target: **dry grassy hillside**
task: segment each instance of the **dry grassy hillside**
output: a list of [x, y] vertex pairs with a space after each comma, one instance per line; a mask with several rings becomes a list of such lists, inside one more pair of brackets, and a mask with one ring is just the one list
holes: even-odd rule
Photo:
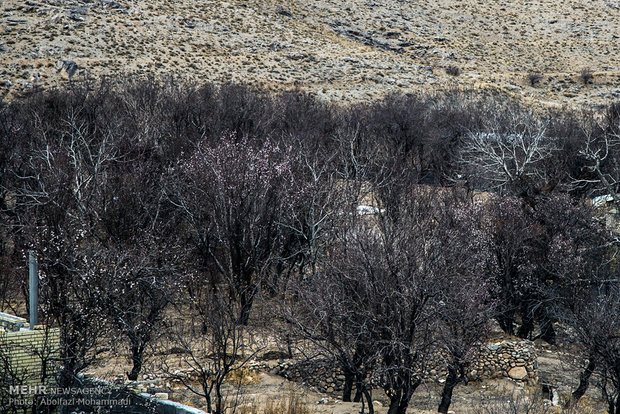
[[[195, 80], [244, 81], [276, 88], [298, 87], [314, 91], [327, 98], [345, 102], [371, 99], [391, 90], [430, 90], [449, 87], [499, 88], [520, 97], [550, 104], [597, 104], [620, 98], [620, 0], [518, 0], [441, 0], [430, 2], [419, 0], [227, 0], [72, 0], [5, 0], [0, 3], [0, 96], [11, 96], [37, 85], [58, 85], [66, 81], [53, 65], [59, 59], [74, 60], [80, 68], [73, 79], [119, 73], [136, 74], [173, 74]], [[595, 74], [591, 84], [584, 84], [579, 73], [587, 67]], [[541, 73], [542, 79], [533, 87], [528, 79], [530, 73]], [[458, 76], [448, 75], [445, 69], [452, 66], [461, 70]]]
[[[0, 7], [0, 94], [9, 96], [33, 85], [55, 85], [64, 81], [53, 64], [59, 59], [72, 60], [81, 68], [73, 78], [121, 73], [171, 73], [194, 80], [243, 81], [275, 87], [298, 87], [315, 91], [328, 98], [346, 101], [370, 99], [391, 90], [412, 90], [442, 88], [455, 86], [500, 88], [516, 95], [556, 104], [604, 103], [620, 97], [620, 4], [619, 0], [570, 1], [437, 1], [304, 0], [216, 1], [172, 0], [136, 1], [89, 0], [73, 1], [49, 0], [6, 0]], [[588, 67], [595, 74], [591, 84], [583, 85], [579, 72]], [[540, 83], [532, 87], [527, 75], [534, 72], [543, 74]], [[446, 74], [448, 66], [458, 67], [461, 73], [456, 77]]]

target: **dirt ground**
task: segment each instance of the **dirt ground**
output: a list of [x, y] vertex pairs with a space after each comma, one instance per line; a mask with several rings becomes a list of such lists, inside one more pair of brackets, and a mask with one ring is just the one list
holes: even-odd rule
[[[456, 414], [482, 414], [485, 407], [495, 409], [494, 413], [507, 412], [513, 406], [506, 402], [513, 399], [521, 403], [518, 407], [524, 408], [527, 404], [519, 395], [532, 395], [533, 387], [507, 379], [495, 379], [466, 385], [460, 385], [455, 389], [450, 410]], [[248, 403], [262, 405], [270, 398], [286, 398], [294, 392], [302, 396], [311, 412], [319, 414], [360, 414], [361, 403], [343, 403], [341, 400], [312, 391], [277, 376], [264, 373], [260, 373], [260, 382], [248, 388], [242, 396], [242, 406]], [[442, 384], [423, 384], [415, 393], [411, 401], [408, 412], [415, 414], [428, 414], [437, 412]], [[373, 394], [375, 413], [380, 414], [387, 414], [388, 399], [381, 390], [374, 390]], [[589, 398], [577, 412], [584, 413], [605, 413], [604, 405]], [[552, 406], [551, 401], [544, 400], [543, 404], [549, 407], [550, 412], [561, 412], [560, 408]], [[519, 409], [518, 413], [525, 412]]]
[[[561, 413], [559, 404], [575, 388], [578, 374], [578, 362], [561, 350], [540, 344], [537, 348], [539, 374], [540, 380], [538, 384], [529, 384], [505, 378], [485, 380], [458, 385], [454, 391], [451, 409], [456, 414], [492, 414], [510, 411], [517, 413], [525, 412], [528, 402], [536, 399], [548, 409], [547, 413]], [[240, 389], [226, 384], [224, 391], [229, 402], [236, 401], [241, 413], [251, 414], [258, 412], [269, 402], [276, 403], [282, 399], [288, 401], [292, 398], [299, 398], [306, 406], [311, 414], [358, 414], [361, 409], [361, 403], [343, 403], [338, 395], [327, 395], [310, 388], [264, 371], [256, 371], [251, 369], [245, 372], [244, 384]], [[159, 357], [154, 357], [147, 364], [140, 379], [143, 388], [138, 391], [167, 392], [170, 399], [202, 409], [206, 409], [203, 398], [193, 394], [180, 385], [170, 381], [161, 373]], [[425, 383], [417, 389], [411, 401], [409, 412], [416, 414], [427, 414], [436, 412], [439, 402], [442, 387], [441, 383]], [[126, 380], [122, 373], [130, 369], [126, 359], [118, 356], [110, 356], [91, 369], [87, 375], [113, 381]], [[571, 414], [592, 414], [607, 412], [595, 387], [591, 386], [579, 409]], [[373, 390], [374, 409], [377, 414], [387, 414], [388, 398], [381, 389]], [[550, 384], [557, 396], [554, 407], [550, 400], [546, 400], [541, 396], [542, 384]], [[512, 411], [516, 406], [510, 400], [517, 400], [516, 411]], [[485, 408], [495, 410], [484, 412]]]

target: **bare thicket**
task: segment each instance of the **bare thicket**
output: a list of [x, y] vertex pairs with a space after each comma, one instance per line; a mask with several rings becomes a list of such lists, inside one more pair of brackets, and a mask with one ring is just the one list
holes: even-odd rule
[[[23, 243], [20, 249], [36, 249], [40, 261], [42, 310], [49, 322], [61, 327], [61, 385], [73, 384], [76, 374], [96, 360], [107, 326], [115, 327], [128, 342], [134, 366], [130, 377], [136, 378], [141, 368], [145, 345], [150, 341], [166, 302], [153, 300], [165, 282], [160, 270], [166, 266], [162, 246], [146, 245], [145, 232], [149, 232], [152, 241], [158, 238], [153, 230], [156, 224], [158, 189], [148, 185], [147, 175], [154, 171], [143, 174], [141, 181], [124, 180], [123, 174], [134, 161], [146, 162], [140, 169], [144, 171], [148, 162], [139, 156], [142, 149], [134, 147], [131, 152], [125, 150], [123, 141], [110, 129], [102, 133], [83, 116], [94, 108], [82, 103], [72, 108], [62, 109], [50, 119], [44, 119], [36, 113], [32, 114], [34, 122], [26, 132], [32, 134], [31, 148], [12, 159], [16, 166], [6, 178], [13, 187], [6, 187], [16, 199], [16, 208], [21, 212], [15, 223], [16, 239]], [[140, 247], [136, 246], [137, 239], [141, 241]]]
[[[345, 374], [344, 400], [359, 400], [372, 412], [372, 386], [379, 383], [390, 399], [389, 414], [406, 413], [412, 393], [422, 381], [428, 354], [440, 352], [447, 372], [439, 412], [448, 412], [454, 387], [465, 381], [475, 350], [487, 336], [487, 322], [494, 317], [504, 331], [525, 338], [555, 342], [558, 321], [574, 330], [585, 368], [573, 399], [577, 401], [591, 381], [603, 391], [611, 412], [618, 407], [616, 323], [617, 281], [614, 242], [585, 197], [603, 196], [618, 204], [619, 104], [612, 104], [602, 113], [576, 113], [563, 110], [535, 113], [499, 95], [474, 96], [463, 91], [432, 96], [392, 94], [377, 102], [337, 108], [298, 91], [271, 94], [242, 85], [187, 85], [126, 80], [74, 86], [68, 91], [41, 91], [0, 109], [0, 306], [22, 313], [26, 282], [22, 267], [28, 250], [35, 249], [40, 260], [42, 317], [61, 330], [60, 383], [66, 386], [101, 357], [101, 350], [120, 343], [132, 364], [128, 379], [137, 379], [164, 327], [192, 374], [186, 378], [170, 366], [170, 373], [204, 398], [211, 411], [222, 412], [228, 407], [221, 390], [226, 377], [250, 359], [243, 336], [257, 322], [279, 330], [289, 345], [297, 338], [311, 341], [314, 348], [334, 358]], [[272, 320], [256, 321], [255, 303], [282, 303]], [[182, 323], [167, 323], [172, 306], [184, 317]]]

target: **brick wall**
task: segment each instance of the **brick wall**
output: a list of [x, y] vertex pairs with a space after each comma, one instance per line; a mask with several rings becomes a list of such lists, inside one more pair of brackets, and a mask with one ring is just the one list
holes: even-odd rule
[[[57, 362], [52, 360], [58, 355], [60, 343], [58, 328], [47, 328], [40, 325], [31, 330], [26, 327], [25, 319], [11, 317], [11, 323], [7, 323], [8, 318], [4, 318], [0, 315], [4, 322], [0, 326], [0, 369], [3, 369], [5, 378], [13, 380], [21, 385], [40, 384], [42, 379], [43, 365], [45, 363], [47, 382], [55, 376]], [[15, 319], [21, 319], [16, 322]]]

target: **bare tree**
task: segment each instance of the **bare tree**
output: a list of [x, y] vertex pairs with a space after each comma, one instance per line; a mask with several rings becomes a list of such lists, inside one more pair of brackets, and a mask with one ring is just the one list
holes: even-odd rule
[[[494, 291], [497, 302], [497, 318], [503, 330], [521, 337], [533, 339], [540, 338], [550, 342], [556, 341], [553, 323], [556, 319], [554, 308], [561, 300], [561, 288], [570, 285], [586, 265], [593, 250], [598, 249], [602, 242], [600, 226], [594, 218], [592, 209], [582, 202], [565, 195], [552, 195], [538, 199], [535, 210], [519, 199], [508, 197], [490, 199], [488, 205], [488, 230], [497, 266]], [[516, 315], [521, 318], [521, 324], [515, 332]], [[538, 323], [539, 335], [533, 335]]]
[[572, 307], [567, 311], [566, 318], [575, 330], [577, 343], [581, 345], [587, 363], [580, 375], [580, 384], [571, 395], [570, 406], [574, 405], [586, 393], [590, 380], [595, 372], [601, 376], [598, 385], [607, 404], [609, 413], [618, 413], [620, 409], [620, 373], [617, 369], [620, 365], [620, 342], [618, 335], [620, 328], [619, 324], [620, 300], [620, 289], [618, 285], [617, 275], [613, 273], [613, 280], [582, 284], [579, 295], [570, 299]]
[[[79, 104], [67, 109], [66, 117], [57, 125], [33, 115], [37, 126], [31, 147], [22, 152], [20, 168], [15, 170], [12, 189], [19, 207], [23, 236], [22, 249], [36, 248], [39, 254], [42, 280], [41, 293], [43, 310], [61, 329], [62, 358], [61, 385], [70, 385], [78, 373], [95, 361], [102, 337], [112, 321], [119, 322], [119, 318], [137, 323], [140, 327], [125, 325], [123, 332], [128, 337], [134, 356], [135, 369], [139, 370], [140, 363], [135, 357], [142, 354], [145, 345], [151, 338], [145, 327], [151, 326], [139, 318], [158, 320], [151, 313], [156, 307], [155, 316], [161, 313], [161, 300], [147, 303], [149, 296], [168, 281], [162, 277], [162, 249], [149, 250], [159, 234], [154, 230], [157, 226], [159, 188], [147, 180], [128, 180], [127, 169], [142, 179], [158, 173], [147, 160], [138, 168], [131, 168], [136, 156], [123, 148], [121, 140], [109, 131], [99, 131], [84, 118]], [[143, 284], [145, 271], [158, 276], [155, 284]], [[144, 286], [154, 287], [150, 292], [145, 292]]]
[[559, 271], [567, 271], [574, 275], [570, 281], [558, 287], [561, 300], [556, 304], [558, 318], [574, 331], [573, 339], [577, 345], [577, 349], [583, 360], [577, 388], [572, 392], [571, 397], [566, 403], [567, 408], [574, 407], [585, 394], [595, 373], [600, 374], [603, 380], [599, 384], [610, 406], [610, 413], [618, 408], [606, 386], [606, 381], [617, 384], [616, 380], [612, 379], [614, 371], [605, 372], [607, 368], [614, 365], [614, 352], [618, 351], [616, 341], [617, 332], [616, 313], [618, 309], [617, 303], [620, 287], [616, 266], [617, 254], [617, 246], [602, 230], [594, 237], [590, 236], [590, 242], [587, 250], [578, 255], [573, 252], [566, 252], [559, 254], [555, 261], [559, 266]]
[[531, 196], [533, 192], [550, 183], [552, 179], [546, 170], [545, 165], [552, 156], [558, 144], [551, 138], [546, 136], [546, 122], [539, 120], [534, 114], [522, 112], [522, 110], [511, 108], [507, 109], [491, 108], [486, 114], [486, 120], [479, 130], [472, 131], [464, 138], [460, 151], [458, 161], [461, 169], [460, 173], [474, 188], [494, 191], [504, 194], [523, 196]]
[[106, 171], [107, 177], [99, 219], [101, 230], [98, 242], [99, 248], [92, 257], [100, 283], [108, 286], [102, 304], [113, 332], [127, 341], [133, 367], [127, 375], [129, 380], [136, 380], [142, 368], [147, 352], [147, 347], [155, 342], [159, 330], [163, 323], [164, 313], [169, 304], [174, 302], [176, 289], [180, 281], [180, 260], [176, 259], [179, 247], [177, 236], [170, 231], [173, 222], [169, 221], [170, 209], [163, 205], [163, 194], [160, 187], [162, 165], [157, 165], [149, 155], [144, 156], [139, 149], [123, 154], [123, 160]]
[[282, 148], [267, 140], [261, 144], [248, 139], [230, 135], [222, 137], [212, 147], [203, 141], [189, 158], [180, 162], [171, 181], [169, 192], [170, 199], [184, 216], [194, 246], [204, 265], [220, 276], [220, 280], [213, 284], [214, 289], [220, 282], [224, 282], [229, 294], [241, 303], [239, 323], [247, 324], [254, 299], [260, 287], [260, 277], [270, 264], [272, 258], [278, 257], [285, 241], [281, 224], [286, 214], [287, 197], [293, 196], [294, 185], [290, 159], [294, 156], [289, 149]]
[[228, 412], [236, 405], [227, 406], [227, 400], [222, 390], [222, 386], [232, 372], [241, 369], [255, 354], [251, 352], [246, 353], [244, 338], [245, 326], [238, 323], [240, 306], [238, 302], [206, 285], [200, 279], [193, 282], [195, 286], [191, 291], [191, 295], [181, 308], [185, 317], [171, 327], [171, 340], [182, 350], [181, 357], [182, 365], [189, 368], [189, 372], [179, 372], [178, 367], [169, 365], [164, 361], [164, 367], [170, 377], [179, 380], [190, 392], [205, 398], [208, 413], [221, 414]]
[[536, 290], [532, 285], [537, 261], [537, 248], [541, 230], [531, 218], [525, 205], [518, 199], [511, 197], [491, 198], [488, 205], [489, 223], [489, 235], [492, 245], [492, 249], [498, 267], [495, 276], [495, 296], [498, 300], [497, 309], [497, 319], [502, 329], [509, 334], [515, 334], [515, 317], [521, 313], [527, 289], [532, 288]]
[[467, 202], [448, 199], [442, 215], [440, 210], [435, 213], [441, 220], [443, 234], [440, 238], [443, 261], [436, 281], [440, 286], [440, 290], [434, 302], [437, 318], [437, 325], [435, 329], [436, 345], [445, 362], [447, 372], [438, 411], [446, 414], [449, 409], [453, 390], [458, 384], [467, 380], [468, 368], [475, 359], [477, 352], [489, 334], [489, 322], [495, 313], [496, 302], [492, 296], [492, 276], [496, 271], [496, 263], [490, 238], [484, 227], [485, 208], [481, 202]]
[[343, 401], [353, 401], [351, 397], [353, 386], [357, 387], [355, 401], [360, 401], [364, 393], [369, 394], [363, 397], [370, 401], [369, 375], [374, 367], [375, 359], [367, 325], [369, 314], [363, 311], [360, 295], [364, 294], [364, 286], [348, 274], [344, 274], [331, 267], [314, 273], [303, 281], [291, 281], [292, 289], [285, 315], [297, 334], [310, 340], [317, 345], [321, 352], [335, 358], [345, 377], [343, 393]]
[[358, 307], [353, 306], [349, 299], [350, 289], [356, 288], [333, 274], [335, 268], [331, 258], [334, 244], [341, 244], [344, 233], [352, 229], [358, 218], [358, 206], [370, 191], [370, 186], [362, 180], [366, 175], [367, 162], [365, 149], [358, 147], [359, 136], [356, 131], [340, 132], [334, 141], [336, 148], [329, 153], [313, 144], [300, 142], [299, 145], [303, 148], [298, 169], [301, 173], [299, 181], [307, 183], [303, 191], [298, 193], [298, 201], [293, 207], [290, 224], [286, 229], [299, 240], [298, 246], [301, 262], [296, 277], [288, 280], [288, 288], [283, 291], [287, 299], [284, 309], [285, 319], [291, 325], [293, 333], [314, 342], [323, 353], [335, 358], [345, 377], [343, 401], [352, 401], [352, 387], [356, 386], [355, 400], [364, 402], [364, 392], [370, 402], [368, 377], [372, 367], [374, 357], [367, 347], [366, 337]]
[[88, 131], [85, 123], [79, 119], [77, 111], [69, 111], [62, 130], [48, 130], [48, 126], [41, 122], [38, 129], [40, 142], [37, 148], [23, 154], [22, 171], [16, 171], [18, 187], [14, 189], [19, 207], [23, 209], [22, 218], [28, 246], [38, 249], [42, 281], [41, 286], [43, 311], [61, 328], [62, 366], [60, 384], [64, 386], [71, 384], [76, 374], [94, 361], [98, 344], [106, 321], [102, 316], [101, 297], [104, 290], [92, 280], [91, 253], [96, 250], [94, 243], [98, 235], [96, 202], [100, 199], [105, 169], [115, 156], [110, 136], [93, 135]]
[[614, 203], [618, 204], [618, 191], [620, 187], [620, 134], [613, 127], [606, 128], [604, 123], [591, 115], [582, 121], [583, 141], [577, 151], [577, 155], [581, 160], [582, 166], [578, 176], [573, 178], [572, 185], [577, 188], [587, 188], [590, 195], [609, 196]]
[[103, 248], [96, 252], [92, 258], [92, 264], [102, 271], [95, 276], [98, 284], [107, 285], [107, 294], [102, 296], [101, 306], [115, 334], [127, 341], [133, 366], [131, 371], [127, 373], [128, 380], [136, 381], [143, 366], [147, 348], [158, 336], [158, 332], [163, 326], [164, 313], [167, 307], [174, 299], [171, 276], [174, 270], [161, 267], [151, 266], [154, 262], [142, 249], [128, 247], [121, 249]]
[[405, 413], [411, 396], [422, 380], [421, 373], [425, 355], [431, 340], [431, 330], [435, 320], [429, 303], [438, 293], [434, 281], [443, 252], [439, 248], [438, 225], [433, 219], [432, 211], [436, 201], [432, 195], [419, 192], [411, 188], [399, 211], [397, 219], [383, 212], [373, 216], [359, 216], [354, 208], [342, 215], [343, 223], [338, 230], [338, 234], [317, 273], [311, 276], [300, 288], [298, 301], [310, 336], [336, 356], [344, 371], [352, 378], [367, 401], [372, 404], [368, 376], [374, 372], [390, 399], [390, 413]]
[[327, 150], [316, 143], [304, 141], [296, 137], [289, 138], [298, 150], [298, 154], [291, 162], [296, 187], [293, 192], [286, 197], [287, 204], [284, 208], [284, 215], [278, 220], [286, 240], [280, 253], [280, 257], [276, 265], [276, 276], [272, 281], [272, 287], [276, 288], [279, 284], [277, 278], [285, 268], [289, 275], [295, 270], [298, 274], [313, 273], [317, 271], [317, 265], [325, 251], [331, 237], [332, 230], [347, 199], [344, 181], [340, 180], [335, 167], [337, 154]]

